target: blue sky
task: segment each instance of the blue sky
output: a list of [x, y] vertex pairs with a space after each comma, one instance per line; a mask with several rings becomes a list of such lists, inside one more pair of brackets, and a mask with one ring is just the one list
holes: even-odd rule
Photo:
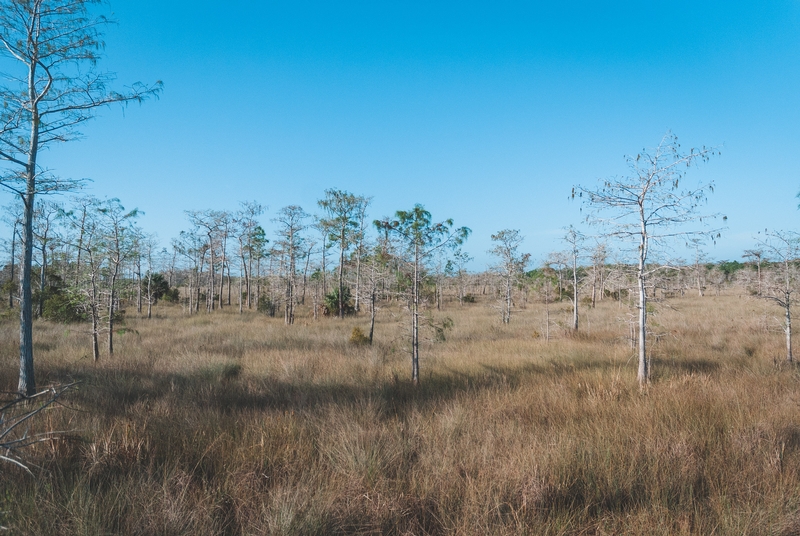
[[166, 243], [188, 226], [183, 209], [235, 209], [239, 201], [255, 199], [269, 207], [264, 224], [283, 206], [297, 203], [312, 213], [325, 188], [335, 187], [374, 198], [370, 214], [374, 219], [421, 203], [438, 219], [450, 218], [474, 231], [465, 248], [476, 258], [475, 270], [489, 262], [490, 235], [504, 228], [519, 229], [526, 238], [524, 247], [537, 261], [564, 245], [558, 241], [565, 226], [581, 223], [580, 205], [568, 199], [572, 186], [626, 173], [624, 156], [656, 144], [668, 129], [686, 146], [719, 146], [723, 154], [689, 173], [689, 179], [717, 182], [707, 210], [728, 215], [727, 230], [708, 254], [713, 259], [739, 259], [760, 229], [797, 229], [800, 156], [800, 1], [761, 2], [536, 2], [528, 3], [422, 2], [317, 2], [112, 0], [108, 9], [119, 23], [107, 29], [104, 68], [116, 72], [120, 83], [164, 81], [162, 98], [140, 106], [107, 109], [83, 129], [84, 139], [47, 150], [40, 161], [63, 176], [91, 178], [89, 193], [120, 198], [126, 207], [143, 209], [142, 226]]

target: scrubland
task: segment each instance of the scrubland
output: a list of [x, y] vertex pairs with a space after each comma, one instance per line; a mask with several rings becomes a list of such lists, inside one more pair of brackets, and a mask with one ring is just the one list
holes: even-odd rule
[[[32, 422], [31, 433], [47, 430], [67, 432], [26, 452], [34, 476], [7, 464], [0, 465], [0, 523], [14, 534], [58, 535], [97, 534], [166, 535], [193, 534], [598, 534], [800, 534], [800, 374], [783, 360], [783, 336], [777, 329], [780, 312], [763, 301], [731, 295], [675, 298], [656, 305], [651, 319], [652, 383], [646, 390], [639, 390], [625, 306], [607, 298], [592, 310], [583, 307], [579, 333], [564, 328], [568, 304], [551, 304], [550, 341], [545, 340], [543, 304], [515, 310], [508, 326], [487, 303], [450, 303], [433, 318], [450, 317], [454, 323], [441, 341], [432, 336], [421, 347], [421, 385], [411, 386], [405, 310], [387, 303], [380, 309], [373, 346], [350, 343], [353, 327], [368, 328], [365, 317], [312, 320], [302, 308], [295, 326], [250, 311], [240, 316], [235, 308], [187, 317], [178, 307], [159, 307], [150, 321], [130, 313], [115, 340], [116, 353], [94, 364], [83, 327], [37, 322], [34, 333], [38, 384], [81, 382], [61, 402]], [[1, 325], [0, 390], [16, 387], [17, 325], [9, 319]]]

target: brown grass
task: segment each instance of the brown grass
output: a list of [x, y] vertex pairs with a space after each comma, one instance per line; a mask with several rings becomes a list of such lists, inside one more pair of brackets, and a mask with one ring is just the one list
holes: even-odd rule
[[[75, 328], [41, 322], [36, 325], [35, 343], [39, 384], [80, 380], [80, 388], [64, 399], [70, 407], [51, 411], [34, 424], [37, 429], [73, 430], [61, 440], [35, 447], [28, 459], [41, 467], [33, 478], [8, 465], [0, 466], [0, 522], [18, 534], [626, 534], [800, 534], [800, 377], [794, 368], [781, 365], [782, 336], [772, 330], [774, 312], [764, 303], [732, 296], [672, 299], [652, 316], [653, 383], [645, 392], [638, 390], [624, 307], [607, 300], [583, 314], [581, 334], [553, 325], [551, 342], [543, 341], [543, 312], [538, 304], [515, 312], [510, 325], [501, 325], [495, 311], [481, 303], [462, 307], [450, 303], [442, 313], [455, 321], [444, 342], [427, 341], [422, 349], [422, 385], [411, 387], [404, 311], [388, 307], [380, 312], [373, 347], [349, 342], [355, 326], [366, 331], [367, 319], [299, 319], [294, 327], [260, 315], [229, 312], [183, 318], [179, 309], [162, 308], [153, 320], [129, 318], [117, 340], [117, 354], [93, 365], [86, 336]], [[15, 387], [16, 325], [0, 325], [2, 389]], [[566, 304], [551, 306], [554, 320], [563, 318]]]

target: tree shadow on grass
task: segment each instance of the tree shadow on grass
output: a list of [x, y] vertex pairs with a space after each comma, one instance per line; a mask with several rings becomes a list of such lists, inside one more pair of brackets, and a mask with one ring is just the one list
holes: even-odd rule
[[[481, 392], [520, 388], [536, 377], [562, 378], [585, 371], [609, 371], [628, 367], [620, 362], [606, 359], [584, 359], [572, 361], [566, 359], [527, 363], [513, 367], [483, 363], [469, 371], [446, 369], [423, 374], [420, 384], [416, 387], [404, 380], [351, 383], [314, 382], [304, 380], [290, 381], [273, 377], [256, 377], [243, 374], [237, 363], [223, 363], [188, 373], [160, 373], [145, 367], [94, 368], [90, 367], [41, 369], [40, 376], [53, 383], [79, 381], [81, 386], [68, 398], [76, 405], [111, 417], [125, 415], [133, 405], [163, 402], [229, 413], [252, 410], [260, 411], [309, 412], [336, 406], [347, 407], [368, 401], [377, 407], [379, 417], [400, 418], [410, 411], [421, 410], [443, 404], [460, 396], [470, 396]], [[657, 359], [653, 363], [655, 380], [688, 374], [711, 374], [721, 369], [721, 362], [707, 359]]]
[[79, 381], [81, 386], [70, 396], [72, 404], [111, 417], [124, 416], [133, 406], [150, 405], [160, 402], [228, 413], [248, 411], [313, 412], [332, 407], [348, 407], [368, 401], [376, 407], [380, 418], [401, 418], [411, 411], [422, 410], [446, 403], [460, 396], [469, 396], [480, 392], [519, 388], [533, 377], [551, 375], [561, 377], [585, 370], [603, 370], [616, 368], [618, 364], [605, 360], [594, 361], [529, 363], [516, 367], [482, 364], [471, 373], [452, 369], [424, 374], [418, 387], [400, 379], [349, 384], [303, 381], [289, 381], [272, 377], [245, 376], [237, 363], [220, 364], [188, 373], [160, 373], [153, 370], [122, 366], [118, 368], [58, 368], [41, 371], [52, 382]]
[[661, 359], [657, 358], [653, 360], [653, 365], [654, 374], [658, 377], [668, 377], [676, 375], [695, 374], [710, 374], [719, 371], [722, 367], [721, 362], [704, 358], [686, 359]]

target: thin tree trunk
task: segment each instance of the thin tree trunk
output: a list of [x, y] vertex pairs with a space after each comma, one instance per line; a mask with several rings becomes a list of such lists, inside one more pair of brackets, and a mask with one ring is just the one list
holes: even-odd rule
[[34, 174], [31, 170], [35, 170], [35, 157], [33, 154], [29, 160], [28, 184], [26, 194], [23, 200], [24, 209], [23, 214], [23, 264], [21, 273], [20, 292], [21, 305], [20, 310], [20, 370], [18, 386], [18, 391], [25, 396], [31, 396], [36, 393], [33, 359], [32, 326], [32, 301], [31, 282], [32, 276], [31, 272], [33, 243], [33, 208], [35, 189]]
[[231, 307], [231, 289], [232, 287], [231, 282], [230, 265], [226, 261], [227, 277], [228, 290], [227, 295], [227, 305]]
[[113, 355], [113, 345], [114, 321], [116, 290], [115, 285], [118, 274], [119, 264], [115, 262], [111, 277], [110, 287], [109, 304], [108, 309], [109, 313], [108, 322], [108, 333], [107, 344], [109, 356]]
[[211, 249], [211, 256], [209, 268], [210, 280], [209, 295], [207, 298], [207, 306], [208, 312], [214, 311], [215, 307], [215, 301], [214, 297], [215, 287], [215, 263], [213, 247]]
[[375, 324], [376, 314], [375, 306], [376, 300], [376, 289], [373, 284], [370, 299], [370, 323], [369, 340], [370, 346], [373, 342], [374, 328]]
[[46, 238], [43, 239], [41, 251], [42, 253], [42, 261], [40, 273], [40, 291], [37, 316], [41, 318], [43, 315], [45, 297], [46, 279], [47, 258], [46, 247]]
[[550, 294], [549, 281], [545, 283], [545, 309], [546, 315], [545, 338], [546, 342], [549, 342], [550, 338], [550, 329], [549, 331], [550, 323], [550, 308], [549, 310]]
[[16, 221], [15, 221], [12, 233], [11, 261], [10, 275], [9, 296], [9, 309], [13, 309], [14, 305], [14, 287], [15, 265], [15, 256], [17, 229], [17, 225]]
[[152, 270], [148, 270], [147, 289], [147, 318], [151, 320], [152, 314], [152, 304], [153, 300], [152, 287]]
[[341, 243], [340, 252], [339, 275], [339, 284], [338, 307], [339, 308], [338, 315], [340, 319], [344, 319], [344, 305], [343, 298], [344, 282], [343, 278], [345, 245], [345, 233], [343, 227], [340, 239], [340, 245]]
[[579, 305], [579, 290], [578, 286], [577, 265], [577, 254], [573, 254], [573, 328], [576, 332], [579, 327], [579, 315], [578, 311]]
[[419, 277], [419, 246], [415, 244], [414, 263], [414, 276], [412, 294], [412, 382], [415, 387], [419, 384], [419, 350], [418, 327]]
[[640, 387], [644, 387], [649, 381], [649, 364], [647, 360], [646, 349], [646, 324], [647, 314], [646, 307], [647, 303], [645, 273], [645, 263], [647, 251], [647, 240], [646, 229], [642, 223], [642, 232], [640, 245], [637, 275], [639, 296], [638, 327], [639, 348], [638, 349], [638, 372], [637, 377]]
[[142, 294], [141, 289], [142, 291], [141, 270], [141, 258], [139, 255], [136, 263], [137, 269], [137, 314], [142, 314]]
[[99, 312], [97, 307], [98, 303], [98, 294], [96, 276], [96, 270], [93, 270], [91, 282], [92, 288], [91, 316], [92, 324], [92, 330], [91, 334], [92, 344], [93, 360], [96, 364], [100, 357], [99, 348], [99, 325], [100, 321], [99, 316]]
[[307, 285], [307, 276], [309, 268], [311, 256], [311, 249], [310, 247], [306, 255], [306, 260], [303, 275], [303, 285], [302, 294], [300, 302], [303, 305], [305, 305], [305, 300]]
[[791, 315], [790, 302], [788, 296], [787, 297], [785, 311], [785, 332], [786, 340], [787, 358], [787, 362], [791, 363], [793, 362], [792, 345], [792, 335], [791, 331], [792, 327], [791, 322]]

